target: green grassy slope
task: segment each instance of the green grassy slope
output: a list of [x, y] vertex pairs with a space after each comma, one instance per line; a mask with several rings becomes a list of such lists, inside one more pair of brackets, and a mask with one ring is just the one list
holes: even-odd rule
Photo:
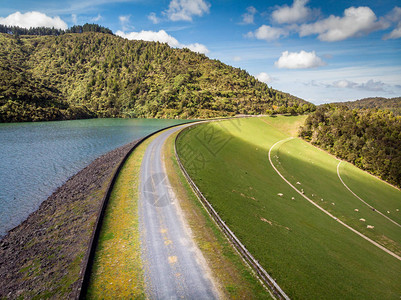
[[141, 41], [131, 41], [110, 34], [90, 32], [64, 34], [60, 36], [14, 36], [0, 33], [0, 121], [21, 121], [63, 119], [86, 117], [133, 117], [184, 118], [226, 116], [238, 114], [259, 114], [274, 109], [291, 107], [291, 111], [300, 113], [314, 109], [314, 105], [288, 94], [274, 90], [251, 76], [245, 71], [208, 58], [204, 55], [192, 52], [187, 49], [174, 49], [165, 44]]
[[[297, 139], [293, 139], [284, 143], [277, 147], [272, 151], [272, 155], [278, 156], [274, 164], [284, 176], [288, 180], [294, 185], [300, 181], [299, 189], [303, 189], [306, 195], [316, 203], [355, 229], [399, 255], [401, 255], [401, 228], [392, 223], [364, 204], [345, 188], [339, 179], [336, 171], [338, 163], [337, 159], [301, 140]], [[357, 190], [363, 189], [371, 191], [369, 197], [365, 197], [365, 201], [385, 213], [391, 208], [395, 217], [401, 218], [401, 212], [396, 212], [396, 205], [401, 206], [401, 193], [385, 183], [376, 179], [372, 176], [369, 176], [377, 187], [374, 191], [369, 184], [361, 178], [357, 185], [352, 185], [353, 188], [358, 186]], [[356, 167], [347, 166], [348, 173], [354, 177], [360, 175]], [[389, 192], [393, 192], [391, 198], [383, 198], [383, 195], [389, 194]], [[367, 225], [375, 226], [373, 229], [368, 229]], [[360, 221], [360, 219], [365, 219], [365, 221]]]
[[340, 166], [340, 175], [344, 182], [354, 193], [374, 207], [401, 225], [401, 207], [400, 190], [379, 180], [363, 171], [347, 163], [342, 162]]
[[[294, 129], [303, 122], [304, 117], [278, 117], [274, 118], [257, 118], [227, 121], [197, 126], [183, 133], [178, 142], [178, 151], [188, 171], [200, 189], [233, 231], [291, 298], [314, 299], [398, 298], [401, 294], [401, 262], [360, 237], [323, 213], [304, 199], [280, 178], [270, 165], [267, 152], [274, 143], [297, 133]], [[274, 148], [273, 157], [278, 156], [279, 162], [273, 162], [294, 185], [299, 181], [306, 194], [329, 209], [339, 218], [372, 238], [398, 252], [401, 244], [399, 228], [379, 215], [364, 208], [341, 183], [336, 176], [336, 159], [297, 138]], [[368, 222], [376, 227], [370, 231], [366, 227]], [[363, 228], [359, 219], [363, 217], [367, 218]], [[394, 202], [401, 203], [399, 191]], [[385, 183], [379, 190], [389, 187]], [[359, 208], [358, 216], [354, 208]]]

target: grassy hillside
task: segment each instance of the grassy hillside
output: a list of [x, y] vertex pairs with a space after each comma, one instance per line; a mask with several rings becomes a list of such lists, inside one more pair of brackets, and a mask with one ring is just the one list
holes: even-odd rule
[[258, 114], [291, 107], [290, 112], [301, 113], [315, 109], [313, 105], [290, 95], [277, 91], [258, 81], [241, 69], [234, 68], [185, 49], [172, 49], [167, 44], [139, 41], [130, 41], [110, 34], [93, 32], [63, 34], [59, 36], [24, 36], [0, 34], [0, 122], [68, 119], [94, 117], [128, 117], [187, 118], [225, 116], [240, 114]]
[[[296, 128], [304, 122], [305, 117], [267, 117], [217, 122], [198, 126], [184, 132], [178, 140], [178, 152], [190, 175], [203, 193], [226, 223], [290, 297], [296, 299], [363, 299], [380, 298], [385, 299], [398, 298], [401, 294], [401, 262], [346, 228], [311, 204], [281, 179], [269, 163], [268, 154], [270, 148], [277, 142], [297, 134]], [[293, 139], [275, 146], [272, 151], [273, 163], [294, 186], [304, 190], [305, 194], [337, 218], [399, 255], [401, 251], [401, 228], [391, 222], [366, 206], [345, 188], [337, 176], [337, 159], [299, 139]], [[401, 192], [370, 175], [359, 176], [360, 171], [348, 163], [340, 168], [344, 181], [358, 193], [363, 190], [360, 196], [367, 202], [390, 215], [397, 221], [401, 221]], [[370, 189], [373, 181], [375, 189]], [[367, 228], [368, 224], [375, 228]]]
[[374, 98], [367, 98], [359, 100], [339, 103], [336, 104], [343, 105], [344, 105], [352, 109], [356, 108], [361, 109], [376, 109], [387, 110], [391, 111], [395, 114], [397, 115], [401, 115], [401, 97], [389, 98], [376, 97]]

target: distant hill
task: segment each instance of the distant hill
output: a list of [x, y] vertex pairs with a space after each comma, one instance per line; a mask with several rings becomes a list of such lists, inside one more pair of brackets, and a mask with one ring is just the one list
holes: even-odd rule
[[401, 115], [401, 97], [391, 98], [386, 98], [376, 97], [374, 98], [367, 98], [359, 100], [346, 102], [336, 103], [337, 104], [341, 105], [345, 105], [352, 109], [357, 108], [364, 108], [369, 109], [373, 108], [392, 111], [395, 115]]
[[273, 112], [303, 113], [315, 109], [314, 105], [291, 95], [275, 90], [251, 76], [246, 71], [226, 65], [217, 60], [212, 60], [201, 54], [194, 53], [187, 49], [174, 49], [165, 44], [154, 42], [130, 41], [106, 32], [90, 32], [91, 27], [87, 26], [89, 32], [85, 32], [84, 28], [75, 28], [74, 33], [43, 32], [36, 30], [29, 31], [43, 36], [0, 33], [0, 122], [55, 120], [97, 117], [140, 117], [163, 118], [202, 118], [240, 114], [259, 114]]

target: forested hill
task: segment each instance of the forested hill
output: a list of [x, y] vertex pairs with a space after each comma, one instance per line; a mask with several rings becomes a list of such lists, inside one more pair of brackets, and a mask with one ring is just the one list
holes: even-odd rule
[[363, 108], [376, 109], [387, 110], [391, 111], [395, 114], [397, 115], [401, 115], [401, 97], [392, 98], [388, 98], [377, 97], [373, 98], [367, 98], [359, 100], [346, 102], [338, 103], [337, 104], [345, 105], [350, 108], [352, 109], [357, 108]]
[[0, 122], [73, 119], [78, 118], [101, 117], [202, 118], [240, 114], [261, 114], [267, 111], [288, 112], [294, 114], [314, 110], [314, 105], [282, 92], [277, 91], [260, 82], [243, 70], [232, 67], [185, 49], [174, 49], [165, 44], [140, 41], [130, 41], [111, 34], [99, 32], [83, 32], [58, 35], [38, 36], [0, 34]]
[[310, 114], [306, 120], [304, 127], [301, 129], [300, 136], [318, 146], [343, 159], [348, 161], [365, 170], [401, 188], [401, 116], [395, 116], [392, 112], [384, 110], [362, 109], [350, 109], [343, 105], [328, 105], [327, 104], [318, 107], [314, 113]]

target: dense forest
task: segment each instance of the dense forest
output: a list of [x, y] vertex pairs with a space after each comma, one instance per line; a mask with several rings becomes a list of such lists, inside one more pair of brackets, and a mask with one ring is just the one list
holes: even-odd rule
[[56, 120], [98, 117], [140, 117], [163, 118], [202, 118], [242, 114], [285, 113], [298, 114], [315, 110], [314, 105], [285, 93], [277, 91], [260, 82], [243, 70], [226, 65], [217, 60], [212, 60], [201, 54], [194, 53], [187, 49], [174, 49], [165, 44], [154, 42], [132, 41], [107, 33], [97, 32], [97, 27], [82, 26], [68, 29], [79, 33], [65, 33], [58, 35], [14, 35], [0, 33], [0, 122]]
[[363, 109], [351, 109], [342, 105], [322, 105], [317, 108], [315, 112], [307, 117], [305, 124], [300, 133], [301, 137], [326, 150], [340, 158], [346, 160], [367, 171], [401, 188], [401, 116], [395, 116], [392, 112], [383, 110]]
[[377, 97], [373, 98], [367, 98], [359, 100], [339, 103], [335, 103], [339, 105], [344, 105], [352, 109], [357, 108], [363, 109], [364, 108], [387, 110], [391, 111], [396, 115], [401, 115], [401, 97], [392, 98], [388, 98]]
[[56, 36], [61, 35], [67, 33], [72, 33], [95, 32], [99, 32], [104, 33], [113, 34], [111, 30], [105, 27], [95, 24], [91, 24], [87, 23], [83, 25], [75, 25], [66, 30], [59, 29], [46, 27], [38, 27], [24, 28], [17, 26], [11, 26], [0, 24], [0, 33], [4, 33], [13, 35], [17, 36], [22, 35], [37, 35], [41, 36], [46, 35], [52, 35]]

